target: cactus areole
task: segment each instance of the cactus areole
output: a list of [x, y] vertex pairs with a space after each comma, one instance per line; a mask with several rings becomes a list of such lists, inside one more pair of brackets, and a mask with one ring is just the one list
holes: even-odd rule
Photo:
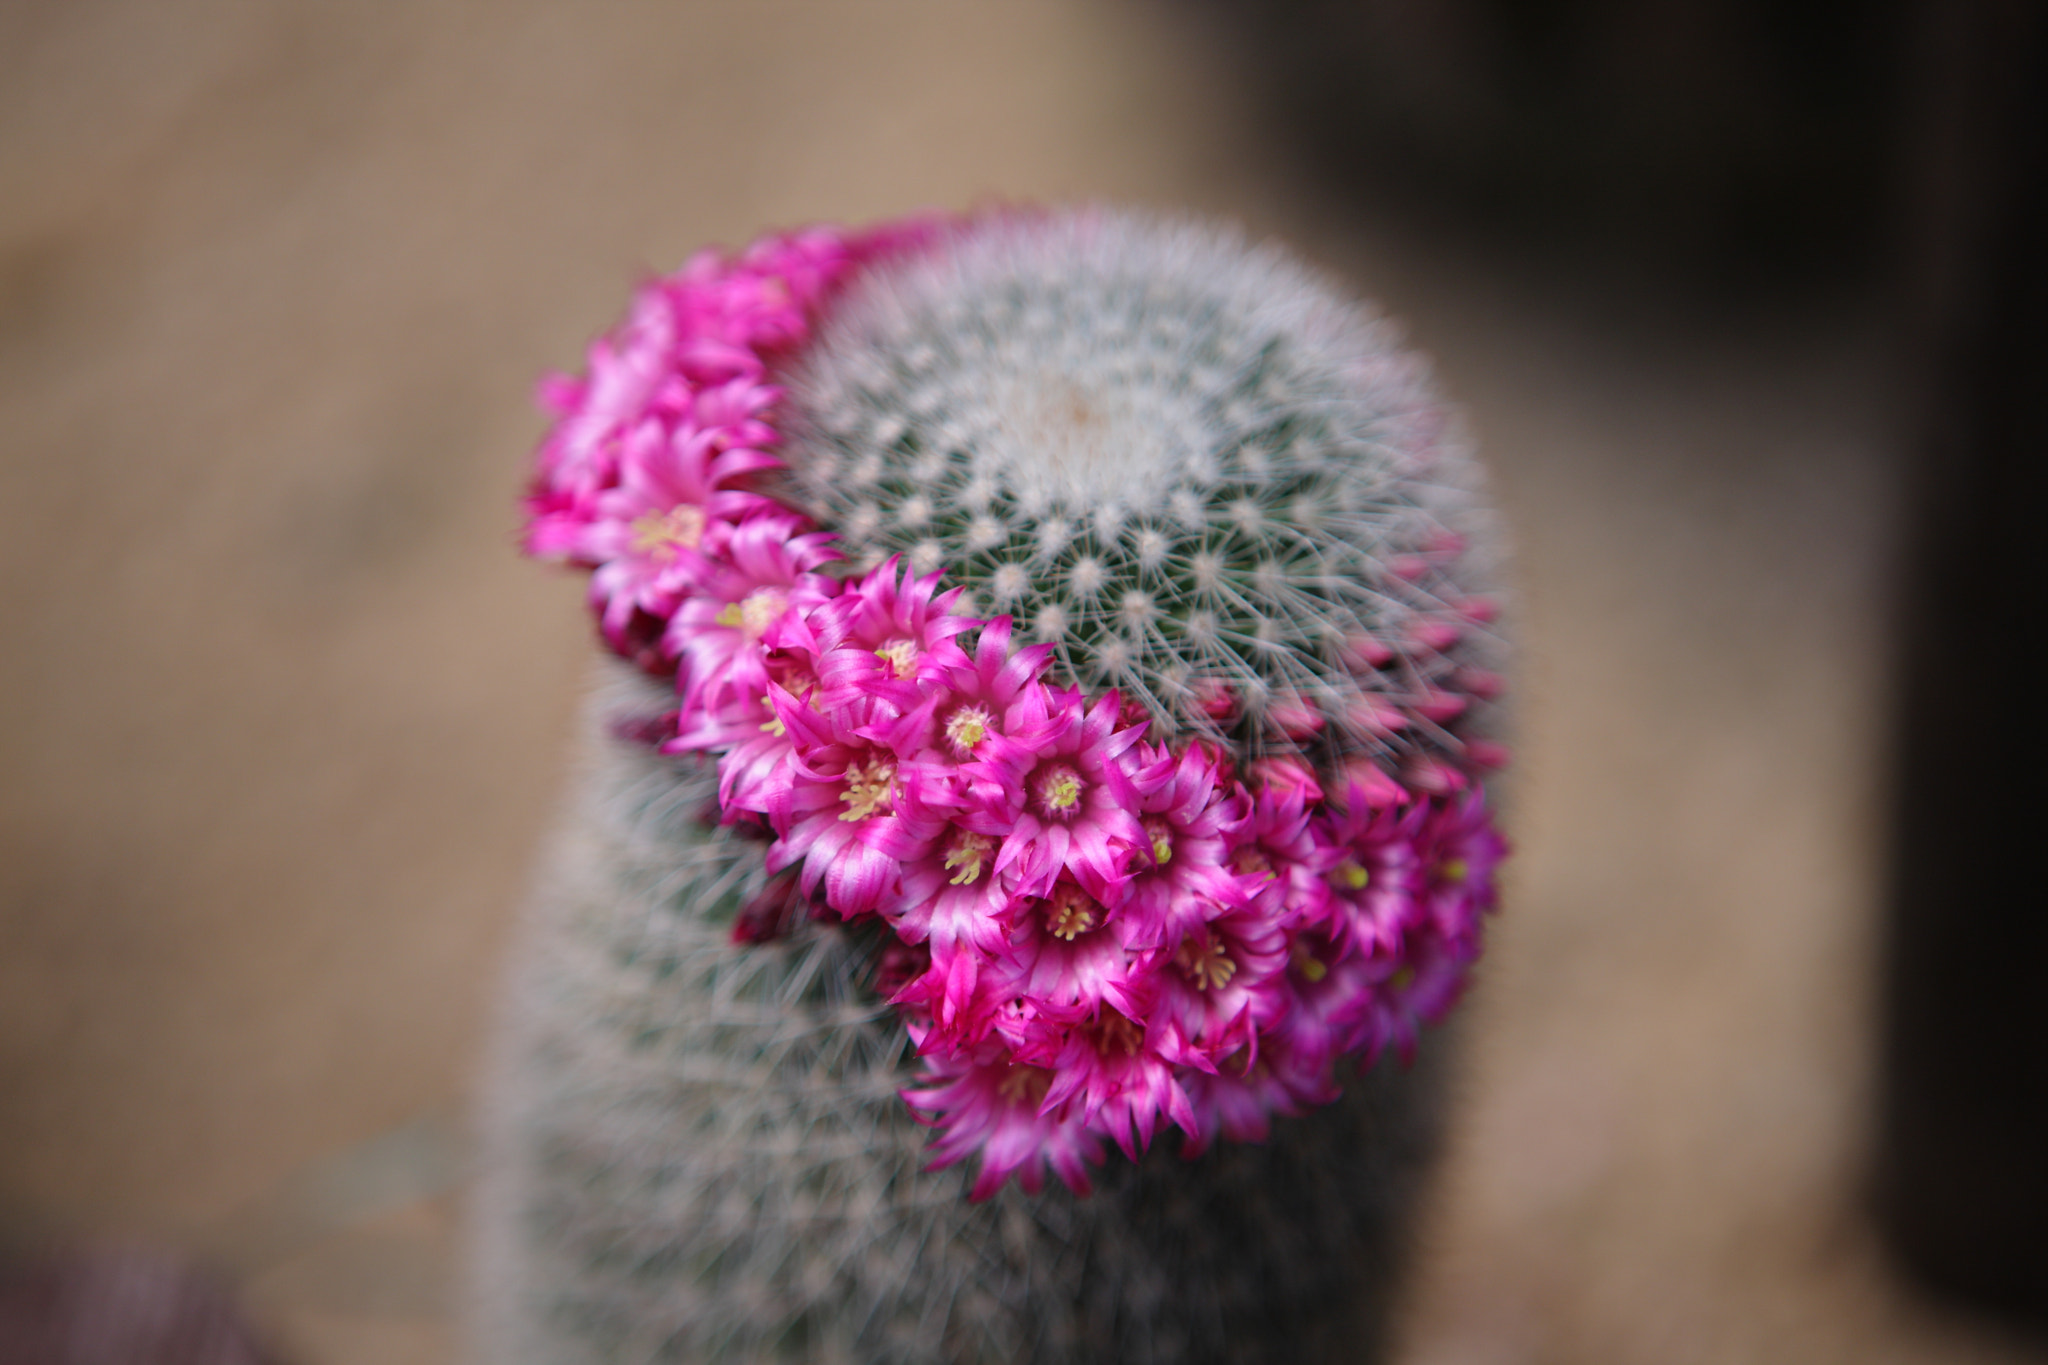
[[624, 325], [590, 349], [585, 375], [547, 379], [541, 398], [554, 417], [526, 503], [528, 553], [590, 570], [590, 601], [611, 650], [676, 687], [673, 711], [628, 726], [634, 737], [718, 772], [718, 821], [759, 828], [773, 882], [734, 918], [736, 952], [802, 913], [887, 927], [886, 991], [921, 1059], [904, 1101], [935, 1130], [934, 1166], [978, 1157], [977, 1200], [1012, 1175], [1035, 1191], [1048, 1167], [1082, 1194], [1106, 1136], [1131, 1155], [1171, 1120], [1190, 1149], [1266, 1137], [1270, 1119], [1330, 1102], [1340, 1059], [1413, 1050], [1418, 1028], [1452, 1006], [1478, 953], [1502, 855], [1481, 780], [1505, 755], [1489, 735], [1498, 687], [1487, 528], [1472, 466], [1417, 360], [1381, 321], [1284, 256], [1204, 225], [1098, 211], [1006, 211], [962, 219], [921, 218], [858, 232], [819, 227], [765, 238], [735, 256], [708, 251], [639, 289]]

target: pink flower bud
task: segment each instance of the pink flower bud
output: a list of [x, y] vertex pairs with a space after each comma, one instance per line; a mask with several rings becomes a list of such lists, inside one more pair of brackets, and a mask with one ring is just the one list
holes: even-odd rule
[[1433, 691], [1409, 702], [1411, 710], [1431, 721], [1443, 724], [1455, 719], [1467, 709], [1468, 703], [1466, 698], [1453, 693]]
[[1474, 740], [1466, 742], [1465, 757], [1475, 767], [1490, 770], [1504, 769], [1511, 760], [1511, 751], [1507, 746], [1488, 740]]
[[1455, 644], [1462, 634], [1461, 628], [1451, 622], [1439, 619], [1420, 618], [1410, 624], [1407, 638], [1417, 649], [1440, 653]]
[[1271, 756], [1253, 761], [1250, 766], [1252, 785], [1258, 790], [1284, 794], [1299, 790], [1308, 802], [1323, 800], [1324, 791], [1311, 766], [1298, 755]]
[[1354, 758], [1344, 765], [1344, 805], [1380, 808], [1396, 805], [1408, 799], [1408, 793], [1375, 762], [1367, 758]]
[[1300, 742], [1312, 738], [1325, 727], [1323, 716], [1312, 701], [1299, 697], [1275, 702], [1267, 708], [1267, 718], [1270, 724], [1288, 738]]
[[1219, 679], [1203, 678], [1192, 683], [1190, 687], [1194, 708], [1197, 712], [1222, 725], [1227, 725], [1237, 718], [1239, 707], [1239, 700], [1236, 691], [1229, 683]]

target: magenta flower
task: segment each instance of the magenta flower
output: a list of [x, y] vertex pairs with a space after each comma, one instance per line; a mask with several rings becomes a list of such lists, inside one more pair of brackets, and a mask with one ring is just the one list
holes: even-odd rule
[[1269, 1136], [1272, 1115], [1295, 1117], [1338, 1098], [1328, 1058], [1307, 1066], [1281, 1039], [1265, 1037], [1255, 1057], [1248, 1047], [1223, 1059], [1214, 1071], [1194, 1071], [1183, 1074], [1183, 1083], [1197, 1120], [1197, 1129], [1184, 1140], [1182, 1154], [1189, 1159], [1200, 1155], [1220, 1136], [1234, 1142], [1265, 1142]]
[[1229, 865], [1234, 841], [1250, 816], [1251, 802], [1240, 786], [1225, 779], [1219, 755], [1205, 745], [1192, 744], [1177, 756], [1165, 747], [1139, 746], [1135, 814], [1142, 834], [1131, 855], [1120, 928], [1129, 946], [1145, 948], [1174, 943], [1222, 911], [1247, 904], [1266, 879], [1238, 872]]
[[1373, 991], [1386, 980], [1397, 957], [1377, 958], [1332, 933], [1328, 925], [1309, 925], [1296, 929], [1289, 937], [1287, 969], [1277, 979], [1287, 999], [1263, 1042], [1284, 1044], [1298, 1062], [1312, 1069], [1326, 1066], [1345, 1053], [1356, 1052], [1377, 1036], [1372, 1029]]
[[1410, 936], [1401, 954], [1365, 959], [1373, 979], [1371, 988], [1361, 994], [1349, 1050], [1360, 1050], [1367, 1065], [1391, 1042], [1404, 1064], [1412, 1061], [1422, 1024], [1440, 1019], [1456, 1002], [1466, 985], [1469, 967], [1477, 951], [1477, 942], [1461, 944], [1446, 939], [1431, 927]]
[[1054, 1073], [998, 1055], [983, 1062], [965, 1063], [943, 1058], [926, 1059], [928, 1088], [902, 1091], [902, 1097], [922, 1119], [938, 1128], [931, 1169], [942, 1169], [978, 1152], [981, 1160], [970, 1196], [975, 1202], [988, 1198], [1014, 1173], [1027, 1193], [1037, 1193], [1049, 1166], [1074, 1193], [1085, 1196], [1092, 1188], [1087, 1166], [1101, 1162], [1100, 1141], [1067, 1106], [1045, 1104]]
[[844, 706], [819, 708], [776, 687], [769, 697], [792, 745], [792, 755], [762, 788], [770, 823], [780, 837], [767, 858], [770, 871], [802, 862], [804, 888], [808, 893], [823, 882], [826, 902], [848, 919], [879, 911], [895, 900], [905, 854], [918, 846], [917, 832], [906, 828], [898, 813], [898, 768], [903, 760], [907, 726], [901, 717], [891, 717], [875, 698], [856, 698]]
[[[921, 824], [913, 814], [904, 821], [916, 837], [917, 849], [903, 860], [900, 896], [885, 914], [898, 935], [910, 943], [929, 941], [934, 958], [943, 963], [956, 949], [965, 948], [985, 958], [1000, 952], [1010, 937], [1020, 901], [1014, 875], [996, 872], [997, 838], [948, 820]], [[899, 768], [899, 789], [914, 785], [922, 775], [909, 763]], [[918, 804], [906, 789], [900, 804], [915, 810]]]
[[1431, 816], [1419, 833], [1417, 843], [1422, 869], [1422, 896], [1429, 915], [1446, 941], [1476, 949], [1481, 916], [1495, 906], [1494, 871], [1509, 851], [1505, 840], [1494, 829], [1481, 792], [1475, 788], [1453, 801], [1432, 806]]
[[980, 623], [949, 614], [962, 589], [935, 594], [942, 573], [909, 579], [900, 558], [893, 558], [848, 586], [820, 615], [820, 632], [833, 646], [820, 661], [819, 674], [827, 707], [850, 695], [884, 695], [898, 711], [912, 710], [923, 696], [919, 684], [936, 687], [941, 679], [941, 665], [933, 659], [937, 646]]
[[[948, 631], [927, 650], [919, 667], [924, 696], [919, 708], [926, 739], [919, 765], [930, 775], [919, 795], [928, 805], [972, 812], [970, 818], [983, 833], [1007, 833], [1015, 817], [1016, 795], [1005, 788], [1001, 773], [1036, 760], [1040, 746], [1058, 727], [1046, 692], [1037, 682], [1051, 647], [1042, 645], [1011, 651], [1011, 618], [1000, 617], [980, 625], [979, 639], [972, 659], [958, 645], [958, 632]], [[962, 771], [962, 765], [979, 761], [993, 767], [976, 774]]]
[[1057, 1112], [1069, 1105], [1079, 1110], [1091, 1128], [1110, 1137], [1129, 1158], [1151, 1143], [1162, 1114], [1193, 1136], [1200, 1127], [1173, 1065], [1146, 1045], [1142, 1024], [1106, 1005], [1093, 1017], [1070, 1030], [1056, 1053], [1049, 1048], [1028, 1060], [1049, 1064], [1055, 1076], [1042, 1103], [1045, 1112]]
[[712, 453], [719, 433], [666, 433], [648, 422], [628, 434], [622, 444], [619, 484], [595, 496], [588, 517], [568, 513], [536, 518], [531, 538], [535, 554], [553, 553], [592, 566], [591, 597], [607, 641], [620, 645], [636, 612], [666, 620], [684, 596], [705, 584], [715, 572], [716, 560], [739, 520], [751, 513], [774, 513], [778, 505], [755, 493], [721, 487], [726, 482], [774, 463], [770, 456], [745, 448]]
[[1148, 1041], [1169, 1060], [1213, 1072], [1219, 1059], [1242, 1049], [1257, 1057], [1257, 1033], [1271, 1024], [1287, 1006], [1287, 994], [1277, 978], [1289, 962], [1289, 939], [1285, 927], [1256, 907], [1248, 906], [1223, 913], [1189, 930], [1174, 947], [1157, 976], [1157, 1001], [1148, 1019]]
[[773, 513], [749, 515], [728, 536], [720, 560], [698, 594], [686, 600], [672, 618], [667, 641], [679, 659], [680, 731], [693, 732], [699, 712], [717, 711], [733, 700], [750, 701], [764, 696], [769, 682], [761, 639], [793, 607], [817, 606], [836, 595], [837, 585], [812, 570], [836, 556], [822, 534], [801, 534], [806, 524], [790, 515]]
[[[990, 757], [962, 766], [973, 781], [1001, 790], [1006, 808], [1018, 812], [1004, 838], [997, 869], [1017, 868], [1021, 887], [1032, 894], [1047, 895], [1063, 867], [1096, 900], [1111, 905], [1120, 902], [1130, 853], [1144, 835], [1133, 813], [1137, 799], [1128, 755], [1141, 736], [1141, 727], [1119, 728], [1121, 698], [1111, 691], [1086, 710], [1079, 691], [1036, 690], [1043, 696], [1044, 723], [1031, 725], [1033, 742], [1012, 741]], [[1034, 719], [1033, 686], [1017, 710]]]
[[1331, 928], [1342, 940], [1368, 952], [1397, 952], [1404, 932], [1420, 915], [1421, 864], [1416, 843], [1418, 832], [1430, 812], [1427, 804], [1376, 808], [1365, 803], [1359, 785], [1349, 787], [1350, 802], [1342, 808], [1326, 808], [1318, 834], [1331, 860], [1324, 875], [1332, 902]]
[[617, 479], [619, 436], [648, 414], [661, 390], [674, 386], [672, 362], [678, 335], [677, 318], [666, 293], [657, 283], [636, 292], [627, 324], [615, 335], [594, 341], [587, 355], [587, 379], [553, 376], [541, 387], [542, 404], [561, 418], [537, 452], [537, 480], [529, 495], [528, 509], [535, 514], [583, 505]]
[[1331, 894], [1323, 874], [1336, 859], [1326, 843], [1321, 840], [1320, 806], [1311, 803], [1302, 789], [1269, 787], [1257, 797], [1244, 824], [1235, 833], [1229, 866], [1252, 883], [1252, 894], [1268, 916], [1287, 924], [1320, 923], [1328, 918]]
[[1163, 951], [1135, 951], [1127, 947], [1114, 921], [1118, 915], [1071, 877], [1061, 876], [1044, 896], [1028, 899], [1016, 909], [1010, 942], [985, 969], [990, 989], [1002, 995], [1024, 997], [1051, 1019], [1074, 1019], [1106, 1004], [1138, 1020], [1147, 1017]]

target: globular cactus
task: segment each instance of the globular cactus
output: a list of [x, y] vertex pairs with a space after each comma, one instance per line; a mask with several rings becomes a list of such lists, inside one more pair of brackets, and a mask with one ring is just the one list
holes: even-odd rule
[[[1378, 1358], [1412, 1208], [1436, 1141], [1439, 1048], [1415, 1040], [1464, 982], [1499, 852], [1477, 786], [1501, 755], [1490, 734], [1498, 665], [1488, 597], [1495, 545], [1473, 471], [1417, 363], [1378, 321], [1285, 257], [1200, 225], [1090, 211], [999, 215], [864, 238], [775, 238], [768, 286], [697, 329], [750, 337], [760, 374], [691, 341], [658, 299], [567, 388], [535, 498], [532, 548], [590, 566], [608, 640], [626, 658], [593, 700], [578, 798], [536, 900], [500, 1044], [474, 1228], [479, 1355], [492, 1365], [665, 1360], [1206, 1361]], [[778, 740], [837, 694], [777, 659], [856, 630], [826, 602], [923, 603], [896, 564], [958, 586], [957, 617], [1010, 616], [1046, 677], [1112, 696], [1093, 710], [1158, 791], [1172, 768], [1202, 768], [1222, 898], [1275, 906], [1266, 928], [1124, 941], [1148, 984], [1092, 1001], [1046, 996], [1046, 1028], [1160, 1053], [1157, 1102], [1065, 1094], [1058, 1064], [1026, 1048], [1032, 1020], [984, 1019], [970, 1038], [947, 1011], [987, 986], [920, 983], [974, 953], [984, 973], [1057, 912], [1065, 942], [1138, 913], [1112, 896], [1135, 866], [1158, 871], [1193, 825], [1101, 842], [1115, 887], [1051, 868], [973, 949], [888, 904], [896, 873], [846, 872], [839, 823], [920, 800], [913, 745], [884, 780], [846, 759], [838, 802], [808, 826], [767, 772]], [[909, 639], [876, 637], [862, 686], [916, 701], [910, 655], [940, 657], [963, 624], [917, 620]], [[1255, 980], [1274, 1000], [1214, 1026], [1156, 1004], [1166, 975], [1188, 1001]], [[860, 592], [815, 586], [809, 524], [835, 533]], [[652, 429], [695, 461], [665, 482], [636, 473], [631, 444]], [[1294, 813], [1290, 833], [1254, 836], [1254, 808]], [[1162, 1112], [1190, 1131], [1182, 1152], [1149, 1138]], [[754, 667], [715, 724], [704, 699]], [[1134, 1152], [1091, 1172], [1104, 1135]], [[977, 659], [1004, 658], [1000, 628], [987, 628]], [[782, 471], [744, 453], [777, 438]], [[862, 734], [902, 725], [884, 708]]]

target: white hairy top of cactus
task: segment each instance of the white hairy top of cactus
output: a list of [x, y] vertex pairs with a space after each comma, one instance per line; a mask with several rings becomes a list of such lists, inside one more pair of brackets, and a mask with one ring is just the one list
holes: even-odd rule
[[[1417, 650], [1407, 645], [1425, 620], [1454, 618], [1485, 572], [1493, 538], [1478, 518], [1475, 469], [1417, 356], [1400, 348], [1395, 328], [1286, 255], [1205, 223], [1084, 210], [985, 217], [933, 248], [875, 268], [851, 285], [787, 375], [792, 495], [833, 531], [857, 570], [900, 552], [920, 573], [942, 567], [969, 592], [959, 611], [1014, 616], [1020, 639], [1052, 643], [1056, 672], [1091, 690], [1116, 686], [1143, 703], [1168, 732], [1211, 728], [1188, 704], [1203, 681], [1230, 683], [1253, 718], [1241, 740], [1259, 748], [1263, 707], [1305, 699], [1337, 718], [1361, 689], [1410, 697], [1443, 688], [1452, 671], [1489, 647], [1469, 631], [1458, 649]], [[1359, 673], [1347, 644], [1365, 638], [1395, 651], [1392, 665]], [[1379, 732], [1336, 737], [1368, 750], [1391, 742]], [[1454, 556], [1448, 531], [1474, 548]]]

